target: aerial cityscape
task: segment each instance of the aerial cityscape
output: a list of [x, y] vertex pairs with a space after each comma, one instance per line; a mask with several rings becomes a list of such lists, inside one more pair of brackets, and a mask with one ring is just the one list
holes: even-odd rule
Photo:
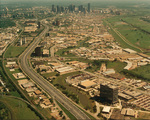
[[81, 120], [146, 120], [150, 119], [150, 0], [78, 0], [74, 1], [70, 0], [25, 0], [1, 0], [0, 5], [0, 120], [32, 120]]

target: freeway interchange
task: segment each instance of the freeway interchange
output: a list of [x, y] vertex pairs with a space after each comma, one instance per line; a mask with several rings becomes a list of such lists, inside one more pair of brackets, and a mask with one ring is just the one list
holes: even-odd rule
[[49, 27], [45, 25], [45, 28], [39, 36], [35, 38], [35, 39], [27, 48], [22, 54], [19, 58], [20, 60], [20, 66], [24, 73], [29, 76], [30, 80], [31, 79], [38, 85], [50, 96], [51, 96], [60, 103], [72, 114], [77, 118], [75, 119], [89, 120], [90, 118], [81, 110], [70, 100], [62, 93], [58, 90], [45, 79], [37, 73], [31, 68], [29, 64], [28, 59], [33, 51], [34, 51], [35, 48], [39, 43], [41, 39], [46, 33], [47, 31], [48, 33]]

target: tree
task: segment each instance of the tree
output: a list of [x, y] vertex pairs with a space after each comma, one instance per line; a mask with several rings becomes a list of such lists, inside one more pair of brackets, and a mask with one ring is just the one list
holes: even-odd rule
[[63, 113], [61, 110], [59, 113], [59, 114], [62, 118]]
[[95, 112], [97, 112], [96, 105], [93, 107], [93, 112], [97, 113]]
[[65, 120], [66, 118], [64, 115], [62, 119]]

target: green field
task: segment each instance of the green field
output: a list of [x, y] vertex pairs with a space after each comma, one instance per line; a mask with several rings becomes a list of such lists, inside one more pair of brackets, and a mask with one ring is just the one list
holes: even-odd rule
[[101, 64], [104, 63], [106, 64], [107, 69], [112, 68], [117, 72], [119, 73], [119, 72], [123, 70], [123, 69], [126, 65], [127, 64], [119, 61], [106, 61], [94, 60], [96, 61], [91, 61], [92, 66], [88, 67], [86, 70], [90, 72], [95, 72], [99, 70], [100, 70]]
[[10, 58], [17, 57], [24, 51], [26, 47], [10, 46], [7, 50], [5, 54], [5, 58]]
[[5, 18], [2, 19], [1, 17], [0, 22], [0, 28], [4, 28], [11, 27], [16, 25], [14, 21], [9, 19], [3, 19]]
[[20, 100], [12, 98], [6, 97], [1, 97], [0, 101], [4, 104], [5, 104], [7, 108], [8, 108], [11, 113], [12, 117], [12, 119], [29, 119], [27, 120], [31, 119], [35, 119], [38, 120], [39, 118], [28, 106], [27, 104]]
[[7, 107], [6, 106], [6, 105], [1, 102], [0, 103], [0, 118], [1, 120], [5, 120], [9, 119], [10, 120], [11, 118], [11, 113]]
[[[6, 85], [9, 89], [10, 92], [6, 94], [9, 94], [13, 96], [21, 97], [17, 90], [16, 91], [16, 87], [15, 89], [14, 87], [7, 76], [3, 70], [1, 66], [0, 67], [0, 73], [2, 77], [2, 78], [6, 84]], [[2, 61], [0, 61], [0, 65], [2, 65]]]
[[77, 42], [77, 46], [70, 46], [67, 48], [62, 49], [58, 50], [55, 54], [59, 56], [66, 57], [74, 57], [75, 55], [71, 53], [68, 52], [72, 49], [73, 49], [81, 47], [89, 47], [90, 44], [85, 42], [89, 40], [92, 38], [88, 37], [83, 40], [81, 40]]
[[54, 76], [58, 73], [56, 72], [50, 72], [52, 73], [46, 73], [41, 75], [45, 77], [46, 77], [46, 78]]
[[94, 100], [91, 100], [89, 95], [82, 91], [81, 91], [77, 88], [71, 86], [65, 82], [66, 77], [82, 73], [80, 72], [72, 72], [74, 73], [70, 73], [58, 76], [54, 81], [53, 79], [53, 84], [64, 93], [66, 93], [68, 97], [70, 97], [72, 100], [77, 101], [78, 101], [79, 98], [79, 104], [86, 109], [90, 109], [88, 110], [93, 111], [93, 106], [96, 104], [92, 101]]
[[124, 70], [123, 72], [126, 76], [131, 77], [137, 78], [138, 79], [142, 79], [150, 82], [150, 65], [145, 65], [147, 66], [142, 66], [132, 70], [128, 71]]
[[74, 47], [69, 47], [67, 48], [61, 49], [56, 52], [55, 55], [61, 56], [64, 57], [74, 57], [75, 55], [71, 53], [69, 53], [69, 50], [76, 48]]
[[[144, 49], [146, 51], [148, 49], [150, 49], [150, 40], [149, 42], [150, 34], [147, 32], [150, 32], [150, 23], [144, 21], [140, 19], [142, 17], [140, 16], [130, 16], [132, 17], [126, 16], [116, 16], [114, 17], [105, 19], [112, 25], [113, 29], [114, 28], [122, 34], [128, 41], [134, 45]], [[125, 44], [119, 40], [120, 44], [121, 42], [122, 47], [126, 47], [130, 46], [131, 47], [130, 45]], [[117, 37], [114, 32], [113, 35], [116, 38]], [[113, 32], [111, 31], [110, 31], [111, 33]], [[118, 39], [119, 38], [115, 39], [118, 40]]]

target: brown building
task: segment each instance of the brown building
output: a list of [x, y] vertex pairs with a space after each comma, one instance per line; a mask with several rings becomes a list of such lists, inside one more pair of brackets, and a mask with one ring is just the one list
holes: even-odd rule
[[42, 52], [41, 47], [36, 47], [35, 50], [35, 55], [38, 56], [42, 56]]
[[112, 103], [113, 104], [118, 102], [118, 88], [114, 86], [110, 85], [102, 84], [100, 86], [100, 98], [105, 101], [109, 103]]

